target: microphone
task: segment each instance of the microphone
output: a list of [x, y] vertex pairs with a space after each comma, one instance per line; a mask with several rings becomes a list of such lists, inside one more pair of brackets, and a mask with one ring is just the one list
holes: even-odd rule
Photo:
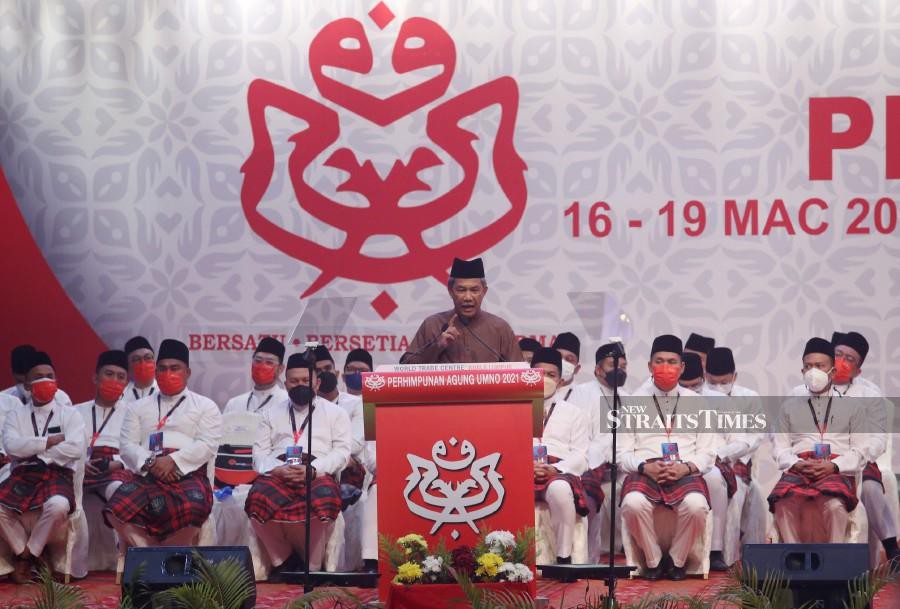
[[468, 326], [469, 323], [466, 317], [457, 317], [461, 322], [470, 335], [474, 337], [479, 343], [487, 349], [495, 356], [498, 358], [498, 362], [507, 362], [507, 359], [501, 354], [485, 342]]
[[399, 364], [404, 365], [408, 359], [410, 357], [418, 355], [431, 346], [434, 342], [438, 340], [443, 333], [446, 332], [449, 327], [449, 323], [444, 323], [441, 328], [438, 334], [431, 339], [424, 345], [416, 351], [411, 353], [407, 352], [401, 358]]
[[616, 357], [621, 358], [625, 357], [625, 350], [622, 338], [615, 336], [617, 337], [609, 337], [608, 342], [613, 344], [613, 349], [608, 356]]

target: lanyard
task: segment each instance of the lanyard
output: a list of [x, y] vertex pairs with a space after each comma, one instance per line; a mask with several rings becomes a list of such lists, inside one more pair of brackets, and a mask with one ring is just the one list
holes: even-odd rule
[[[132, 388], [133, 394], [136, 400], [140, 400], [143, 396], [138, 392], [137, 388], [133, 386]], [[149, 388], [149, 393], [148, 391], [147, 396], [152, 396], [154, 392], [154, 387], [151, 385]]]
[[[174, 406], [167, 412], [165, 416], [158, 419], [158, 423], [156, 429], [158, 431], [162, 429], [165, 425], [169, 416], [183, 403], [187, 396], [182, 396]], [[159, 393], [157, 397], [158, 409], [158, 418], [161, 414], [161, 396]]]
[[553, 413], [556, 406], [557, 402], [553, 402], [548, 412], [544, 417], [541, 437], [539, 439], [539, 444], [543, 445], [543, 434], [546, 430], [546, 427]]
[[[272, 393], [266, 397], [266, 399], [254, 410], [258, 412], [272, 399]], [[246, 410], [249, 412], [250, 403], [253, 397], [252, 390], [248, 398], [246, 406]]]
[[811, 401], [811, 398], [808, 399], [808, 403], [816, 428], [820, 435], [820, 441], [824, 443], [824, 436], [827, 432], [829, 419], [832, 403], [833, 395], [830, 395], [826, 408], [824, 420], [822, 426], [820, 426], [819, 420]]
[[[670, 420], [664, 416], [660, 405], [655, 395], [653, 395], [653, 400], [660, 418], [664, 425], [667, 441], [671, 440], [672, 425], [669, 424]], [[676, 401], [670, 416], [672, 420], [676, 416], [678, 403], [680, 396], [680, 394], [676, 396]]]
[[39, 435], [36, 419], [35, 413], [33, 411], [31, 414], [31, 420], [33, 427], [34, 433], [36, 437], [42, 437], [46, 436], [49, 426], [54, 414], [52, 409], [47, 419], [42, 432]]
[[550, 419], [553, 413], [557, 403], [553, 402], [548, 412], [545, 416], [543, 420], [543, 425], [545, 428]]
[[[288, 404], [289, 414], [290, 419], [293, 432], [294, 444], [296, 446], [306, 427], [309, 422], [313, 407], [311, 403], [309, 407], [309, 411], [301, 425], [299, 432], [296, 427], [296, 423], [293, 404]], [[309, 451], [311, 447], [307, 447], [307, 451]]]
[[93, 448], [97, 440], [114, 413], [115, 406], [113, 406], [102, 422], [100, 428], [97, 428], [96, 413], [96, 403], [92, 407], [92, 428], [93, 430], [92, 437], [89, 447]]

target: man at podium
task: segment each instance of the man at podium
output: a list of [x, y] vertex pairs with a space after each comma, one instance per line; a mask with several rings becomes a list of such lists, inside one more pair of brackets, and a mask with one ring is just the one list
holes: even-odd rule
[[522, 362], [523, 358], [515, 336], [509, 324], [501, 318], [481, 310], [481, 304], [488, 290], [482, 259], [466, 261], [456, 258], [453, 262], [447, 289], [453, 302], [453, 309], [431, 315], [423, 321], [407, 351], [401, 358], [400, 364], [507, 362]]

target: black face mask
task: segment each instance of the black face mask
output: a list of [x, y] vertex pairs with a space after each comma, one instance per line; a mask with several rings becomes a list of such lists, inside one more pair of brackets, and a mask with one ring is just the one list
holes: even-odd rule
[[605, 378], [606, 383], [611, 387], [622, 387], [625, 383], [627, 376], [626, 371], [620, 368], [616, 368], [606, 373]]
[[308, 385], [298, 385], [288, 390], [288, 395], [291, 402], [298, 406], [306, 406], [310, 404], [315, 395]]
[[318, 391], [324, 394], [329, 394], [337, 388], [337, 376], [331, 372], [325, 371], [318, 374], [320, 383]]

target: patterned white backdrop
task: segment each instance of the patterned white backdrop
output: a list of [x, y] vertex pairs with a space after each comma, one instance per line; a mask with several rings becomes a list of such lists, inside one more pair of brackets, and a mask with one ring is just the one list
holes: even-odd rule
[[[299, 297], [318, 274], [315, 268], [278, 251], [251, 231], [240, 205], [241, 167], [252, 149], [247, 104], [248, 85], [258, 77], [283, 85], [340, 111], [340, 144], [373, 161], [381, 175], [418, 145], [427, 145], [424, 108], [384, 128], [323, 100], [312, 80], [308, 60], [310, 41], [326, 23], [349, 16], [363, 23], [375, 53], [373, 73], [346, 81], [382, 97], [418, 81], [391, 69], [390, 52], [404, 18], [423, 16], [445, 28], [456, 44], [456, 70], [443, 101], [494, 79], [511, 75], [520, 90], [514, 144], [527, 166], [527, 207], [518, 228], [484, 253], [490, 287], [486, 308], [507, 318], [518, 333], [550, 336], [567, 329], [584, 336], [583, 359], [590, 362], [599, 337], [589, 338], [568, 294], [595, 291], [615, 295], [633, 324], [627, 346], [637, 378], [655, 333], [698, 331], [734, 348], [744, 383], [775, 395], [798, 383], [802, 344], [810, 336], [857, 328], [873, 345], [864, 372], [894, 396], [900, 388], [900, 270], [898, 233], [846, 236], [848, 202], [855, 197], [900, 199], [900, 181], [885, 180], [885, 96], [900, 93], [900, 1], [585, 1], [534, 0], [402, 1], [386, 2], [397, 18], [381, 31], [367, 14], [378, 2], [336, 1], [0, 0], [0, 161], [35, 240], [78, 309], [106, 342], [116, 346], [136, 332], [150, 337], [288, 332], [303, 305]], [[388, 284], [336, 279], [315, 295], [358, 297], [344, 335], [412, 335], [423, 316], [447, 306], [447, 292], [435, 278]], [[875, 130], [865, 146], [835, 154], [835, 180], [811, 182], [808, 175], [808, 99], [859, 95], [874, 108]], [[423, 235], [428, 244], [448, 243], [484, 225], [508, 207], [488, 159], [500, 116], [499, 106], [491, 106], [464, 121], [482, 160], [475, 192], [466, 210]], [[724, 236], [724, 200], [758, 199], [764, 212], [780, 197], [792, 214], [813, 195], [827, 201], [829, 228], [823, 235]], [[268, 218], [332, 248], [344, 237], [301, 210], [287, 176], [288, 136], [303, 128], [301, 121], [268, 111], [275, 148], [275, 173], [263, 200]], [[248, 352], [200, 350], [193, 357], [198, 389], [221, 401], [248, 385]], [[709, 220], [701, 237], [685, 236], [680, 211], [693, 198], [704, 203]], [[322, 165], [322, 156], [306, 173], [317, 189], [351, 205], [360, 205], [335, 194], [341, 173]], [[614, 221], [608, 237], [592, 237], [586, 218], [591, 203], [608, 201]], [[419, 175], [438, 194], [459, 181], [459, 169], [448, 163]], [[398, 306], [384, 321], [369, 303], [384, 290]], [[385, 238], [366, 244], [377, 256], [403, 253], [397, 241]], [[659, 209], [670, 200], [676, 201], [675, 235], [668, 237]], [[564, 211], [577, 200], [583, 205], [579, 238]], [[375, 353], [378, 361], [394, 361], [398, 353]], [[410, 204], [423, 203], [434, 195], [417, 193]], [[643, 228], [629, 228], [627, 220], [643, 220]]]

